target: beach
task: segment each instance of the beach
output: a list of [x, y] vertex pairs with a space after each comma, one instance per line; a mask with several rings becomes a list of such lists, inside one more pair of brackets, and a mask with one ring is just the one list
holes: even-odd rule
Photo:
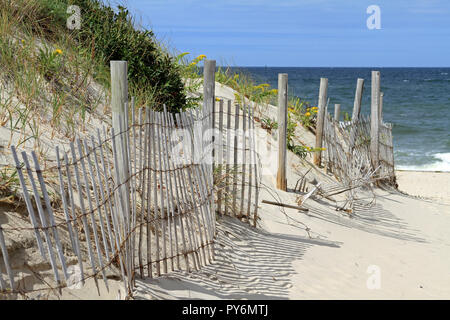
[[[450, 173], [440, 172], [396, 171], [398, 189], [374, 189], [373, 193], [361, 191], [355, 210], [350, 215], [338, 210], [336, 204], [344, 199], [337, 197], [334, 202], [327, 199], [312, 198], [305, 201], [306, 212], [260, 203], [260, 220], [256, 229], [229, 217], [219, 218], [215, 262], [199, 271], [190, 274], [178, 272], [156, 279], [137, 280], [136, 299], [450, 299], [450, 279], [447, 275], [450, 267], [450, 205], [448, 201]], [[263, 175], [261, 198], [282, 203], [296, 204], [298, 195], [292, 192], [284, 192], [277, 189], [275, 176]], [[301, 164], [294, 154], [288, 151], [288, 189], [293, 188], [295, 183], [306, 171], [307, 164]], [[313, 176], [324, 183], [333, 183], [333, 179], [322, 170], [313, 167]], [[216, 83], [216, 95], [225, 98], [232, 98], [233, 91]], [[313, 136], [301, 127], [298, 134], [306, 141], [312, 141]]]
[[399, 185], [399, 190], [411, 195], [422, 197], [434, 200], [434, 201], [443, 203], [450, 204], [450, 172], [417, 171], [397, 170], [396, 172], [397, 182]]

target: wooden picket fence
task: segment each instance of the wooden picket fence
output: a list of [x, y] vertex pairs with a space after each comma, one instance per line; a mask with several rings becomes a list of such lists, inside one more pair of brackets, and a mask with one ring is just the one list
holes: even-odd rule
[[254, 114], [254, 105], [248, 104], [238, 104], [232, 105], [231, 101], [226, 101], [220, 100], [215, 105], [213, 113], [213, 123], [215, 128], [213, 157], [214, 161], [214, 178], [217, 189], [217, 210], [219, 214], [232, 215], [256, 227], [258, 217], [258, 209], [260, 178], [260, 168], [257, 156]]
[[[13, 145], [12, 151], [32, 227], [28, 229], [34, 232], [37, 247], [43, 259], [51, 264], [55, 283], [50, 287], [60, 289], [77, 283], [68, 270], [68, 258], [76, 261], [81, 283], [93, 277], [98, 287], [97, 278], [102, 278], [108, 288], [107, 271], [119, 274], [128, 293], [133, 293], [135, 275], [153, 277], [175, 270], [195, 271], [214, 260], [215, 219], [212, 165], [191, 156], [202, 153], [212, 141], [212, 137], [205, 137], [205, 132], [211, 125], [212, 112], [188, 111], [173, 115], [167, 112], [156, 112], [149, 109], [139, 109], [136, 117], [133, 105], [130, 124], [125, 121], [126, 127], [117, 132], [98, 131], [96, 136], [70, 144], [70, 150], [62, 150], [56, 147], [56, 165], [42, 170], [36, 155], [32, 151], [33, 167], [24, 151], [20, 159]], [[3, 261], [0, 271], [0, 291], [13, 294], [32, 292], [33, 288], [17, 288], [17, 276], [11, 266], [5, 239], [13, 231], [22, 230], [18, 228], [0, 228], [0, 244]], [[123, 158], [129, 159], [125, 167], [129, 170], [127, 179], [119, 184]], [[46, 177], [56, 177], [58, 182], [50, 178], [46, 183]], [[122, 154], [118, 152], [120, 143]], [[198, 128], [201, 135], [195, 134]]]
[[342, 122], [336, 121], [330, 114], [326, 114], [324, 123], [323, 138], [325, 150], [324, 164], [338, 179], [346, 184], [351, 184], [352, 181], [356, 181], [366, 176], [369, 172], [374, 173], [378, 180], [391, 183], [395, 180], [394, 162], [392, 132], [392, 125], [384, 122], [380, 123], [379, 142], [379, 167], [373, 168], [370, 148], [371, 134], [370, 130], [371, 126], [371, 122], [370, 117], [362, 116], [358, 119], [352, 121]]

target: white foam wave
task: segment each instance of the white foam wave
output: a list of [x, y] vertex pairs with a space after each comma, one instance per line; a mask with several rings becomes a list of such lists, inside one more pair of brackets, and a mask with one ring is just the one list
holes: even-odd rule
[[396, 166], [396, 169], [402, 170], [415, 171], [441, 171], [450, 172], [450, 153], [437, 153], [432, 156], [438, 160], [434, 162], [429, 164], [421, 165], [402, 165]]

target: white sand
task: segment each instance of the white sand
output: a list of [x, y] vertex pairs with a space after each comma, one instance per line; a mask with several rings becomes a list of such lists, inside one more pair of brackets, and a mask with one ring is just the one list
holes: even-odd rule
[[428, 198], [442, 203], [450, 204], [450, 172], [413, 171], [407, 171], [397, 170], [396, 172], [397, 182], [400, 190], [411, 195]]
[[[351, 217], [335, 210], [336, 204], [328, 200], [308, 199], [305, 206], [311, 210], [306, 214], [293, 209], [285, 209], [261, 203], [259, 213], [261, 217], [258, 229], [251, 228], [235, 219], [224, 217], [219, 221], [215, 263], [193, 274], [179, 272], [157, 279], [137, 280], [136, 299], [184, 299], [188, 298], [215, 299], [450, 299], [450, 205], [445, 203], [448, 198], [450, 174], [400, 172], [398, 182], [402, 191], [425, 197], [433, 196], [435, 201], [413, 197], [394, 191], [376, 190], [376, 202], [369, 205], [374, 196], [370, 192], [360, 193], [359, 209]], [[275, 180], [273, 176], [264, 176], [260, 199], [275, 200], [295, 205], [297, 195], [292, 192], [282, 192], [275, 189]], [[289, 152], [288, 188], [293, 188], [301, 173], [308, 168]], [[330, 177], [314, 169], [310, 174], [325, 183], [332, 181]], [[217, 85], [218, 96], [232, 99], [232, 94]], [[301, 134], [306, 141], [313, 141], [305, 129]]]

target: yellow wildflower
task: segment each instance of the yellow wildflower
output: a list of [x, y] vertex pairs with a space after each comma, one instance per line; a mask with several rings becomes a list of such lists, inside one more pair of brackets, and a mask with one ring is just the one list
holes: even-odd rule
[[24, 45], [25, 41], [23, 38], [21, 41]]
[[292, 108], [288, 108], [289, 111], [293, 113], [294, 111], [294, 109]]
[[310, 109], [314, 110], [318, 110], [318, 107], [313, 107]]
[[220, 101], [220, 98], [216, 97], [215, 99], [216, 101]]
[[306, 112], [305, 115], [306, 116], [308, 117], [312, 115], [311, 114], [310, 112]]
[[200, 61], [206, 58], [206, 55], [202, 54], [203, 55], [199, 55], [196, 59], [196, 60]]
[[53, 52], [56, 54], [57, 54], [61, 55], [63, 52], [61, 49], [57, 49]]

